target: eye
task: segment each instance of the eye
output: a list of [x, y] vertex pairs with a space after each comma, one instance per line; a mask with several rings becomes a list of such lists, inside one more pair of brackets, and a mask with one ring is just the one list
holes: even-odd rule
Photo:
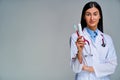
[[90, 13], [87, 13], [84, 15], [89, 16], [90, 16]]
[[95, 11], [94, 16], [97, 16], [99, 14], [96, 12]]

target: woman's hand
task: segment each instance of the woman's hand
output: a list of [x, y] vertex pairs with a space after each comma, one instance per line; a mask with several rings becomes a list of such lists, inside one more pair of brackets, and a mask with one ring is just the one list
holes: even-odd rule
[[94, 72], [94, 68], [91, 66], [89, 66], [83, 65], [82, 70], [84, 70], [90, 72]]
[[83, 48], [85, 44], [84, 39], [83, 41], [82, 36], [79, 36], [77, 39], [76, 44], [78, 51], [78, 52], [82, 53]]
[[82, 36], [79, 36], [77, 39], [76, 44], [78, 51], [78, 55], [77, 56], [80, 63], [81, 65], [82, 61], [82, 51], [85, 44], [84, 39], [83, 41]]

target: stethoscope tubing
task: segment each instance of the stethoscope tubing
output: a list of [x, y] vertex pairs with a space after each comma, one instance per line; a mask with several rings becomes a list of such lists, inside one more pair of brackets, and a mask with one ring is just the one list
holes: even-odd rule
[[[85, 46], [84, 47], [85, 51], [89, 54], [87, 55], [83, 55], [82, 53], [83, 60], [83, 64], [86, 64], [87, 66], [87, 62], [85, 58], [88, 56], [93, 56], [93, 54], [91, 54], [91, 50], [90, 43], [87, 39], [86, 40], [84, 36], [81, 36], [84, 41], [84, 42], [88, 44], [90, 50], [89, 53]], [[104, 47], [106, 46], [103, 34], [101, 34], [102, 38], [102, 42], [101, 46]], [[78, 32], [79, 31], [76, 31], [78, 38], [80, 36]], [[87, 44], [85, 44], [85, 45], [86, 45]]]

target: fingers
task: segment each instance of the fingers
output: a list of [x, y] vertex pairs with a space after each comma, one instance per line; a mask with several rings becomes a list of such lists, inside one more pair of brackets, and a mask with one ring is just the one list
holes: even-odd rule
[[83, 48], [85, 44], [84, 39], [83, 41], [82, 37], [78, 37], [77, 42], [76, 40], [76, 45], [79, 52], [82, 52]]
[[81, 38], [83, 37], [78, 37], [77, 42], [76, 40], [76, 44], [80, 46], [84, 46], [85, 45], [85, 41]]
[[79, 36], [77, 39], [77, 41], [81, 40], [82, 38], [82, 36]]

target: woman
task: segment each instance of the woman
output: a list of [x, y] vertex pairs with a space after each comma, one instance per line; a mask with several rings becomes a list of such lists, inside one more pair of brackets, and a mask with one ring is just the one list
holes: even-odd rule
[[77, 34], [75, 33], [72, 34], [71, 39], [71, 66], [73, 70], [76, 74], [75, 80], [110, 80], [109, 77], [115, 71], [117, 64], [117, 59], [116, 54], [112, 40], [110, 36], [104, 33], [103, 32], [103, 20], [102, 13], [100, 5], [96, 2], [91, 2], [93, 1], [89, 2], [84, 6], [81, 17], [81, 24], [83, 32], [83, 37], [81, 36], [77, 36]]

